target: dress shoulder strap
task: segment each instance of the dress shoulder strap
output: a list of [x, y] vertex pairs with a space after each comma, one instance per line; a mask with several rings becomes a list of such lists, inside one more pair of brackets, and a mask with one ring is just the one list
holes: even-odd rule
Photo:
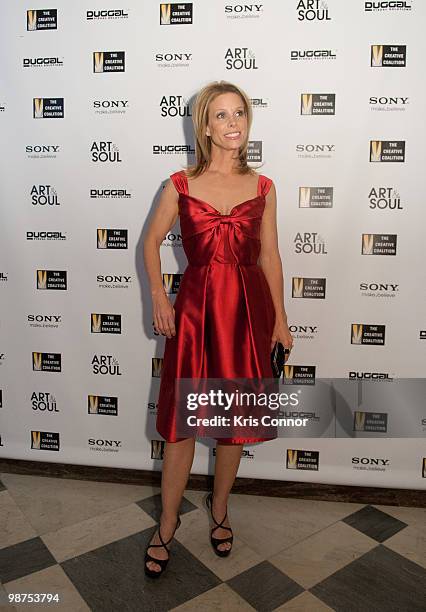
[[262, 195], [266, 196], [269, 191], [272, 184], [272, 180], [264, 175], [259, 175], [258, 190], [258, 195]]
[[178, 193], [182, 193], [188, 195], [188, 185], [186, 176], [183, 170], [174, 173], [170, 175], [170, 179], [171, 179]]

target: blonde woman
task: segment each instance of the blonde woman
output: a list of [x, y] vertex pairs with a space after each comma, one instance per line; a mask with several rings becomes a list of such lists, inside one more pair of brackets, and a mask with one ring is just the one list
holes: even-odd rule
[[[162, 474], [162, 510], [160, 523], [146, 551], [145, 573], [156, 578], [166, 569], [169, 558], [169, 545], [180, 522], [179, 508], [193, 462], [195, 437], [178, 437], [175, 380], [181, 378], [272, 378], [270, 354], [277, 340], [291, 350], [293, 343], [284, 306], [283, 275], [278, 245], [276, 217], [276, 193], [273, 181], [248, 166], [247, 152], [252, 116], [250, 100], [240, 88], [227, 81], [210, 83], [199, 92], [192, 110], [196, 144], [196, 164], [185, 170], [175, 172], [166, 183], [144, 241], [144, 257], [151, 288], [154, 328], [166, 337], [156, 423], [159, 434], [166, 440]], [[214, 486], [206, 499], [214, 524], [209, 536], [216, 555], [227, 556], [231, 551], [233, 536], [227, 513], [228, 498], [237, 473], [244, 443], [265, 441], [254, 432], [250, 438], [217, 438]], [[179, 214], [183, 245], [188, 262], [173, 306], [163, 288], [159, 251], [162, 241], [177, 220]]]

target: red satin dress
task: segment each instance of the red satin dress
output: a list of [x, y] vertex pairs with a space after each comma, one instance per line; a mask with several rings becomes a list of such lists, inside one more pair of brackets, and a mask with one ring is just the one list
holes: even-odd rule
[[[270, 361], [272, 335], [275, 322], [275, 310], [269, 286], [262, 269], [257, 263], [260, 252], [260, 227], [265, 204], [265, 198], [273, 181], [263, 175], [259, 175], [257, 196], [235, 205], [227, 215], [223, 215], [209, 203], [189, 195], [187, 178], [182, 170], [170, 176], [179, 195], [178, 203], [182, 241], [188, 264], [183, 274], [174, 304], [176, 336], [166, 338], [159, 393], [156, 426], [158, 432], [168, 443], [183, 440], [176, 435], [176, 407], [174, 399], [175, 378], [274, 378]], [[216, 438], [221, 444], [238, 444], [264, 441], [270, 438]]]

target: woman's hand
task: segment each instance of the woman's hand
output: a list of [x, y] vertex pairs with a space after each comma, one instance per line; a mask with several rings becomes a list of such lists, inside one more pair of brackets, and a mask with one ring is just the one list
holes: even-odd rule
[[170, 338], [176, 335], [175, 322], [175, 310], [166, 293], [163, 291], [157, 294], [152, 296], [153, 304], [153, 309], [154, 327], [155, 331]]
[[[294, 343], [292, 335], [288, 327], [287, 323], [281, 322], [275, 323], [274, 329], [271, 340], [271, 345], [270, 350], [272, 350], [274, 346], [277, 341], [282, 343], [285, 348], [292, 349]], [[289, 354], [285, 354], [285, 362], [288, 358]]]

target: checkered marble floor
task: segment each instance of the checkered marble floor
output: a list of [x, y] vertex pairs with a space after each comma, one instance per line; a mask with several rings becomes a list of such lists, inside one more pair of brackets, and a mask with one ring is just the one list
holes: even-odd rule
[[[161, 503], [159, 488], [152, 487], [1, 473], [0, 481], [0, 610], [14, 610], [7, 602], [9, 593], [59, 593], [60, 603], [48, 606], [26, 604], [25, 609], [51, 609], [77, 611], [142, 611], [279, 610], [291, 612], [321, 612], [331, 610], [342, 612], [425, 612], [426, 605], [426, 509], [266, 497], [236, 494], [231, 496], [228, 508], [234, 535], [234, 548], [229, 558], [218, 558], [210, 547], [208, 514], [203, 504], [206, 492], [187, 490], [181, 505], [182, 523], [171, 545], [171, 558], [165, 574], [158, 581], [145, 577], [143, 569], [144, 550], [156, 527]], [[25, 606], [15, 604], [17, 611]]]

